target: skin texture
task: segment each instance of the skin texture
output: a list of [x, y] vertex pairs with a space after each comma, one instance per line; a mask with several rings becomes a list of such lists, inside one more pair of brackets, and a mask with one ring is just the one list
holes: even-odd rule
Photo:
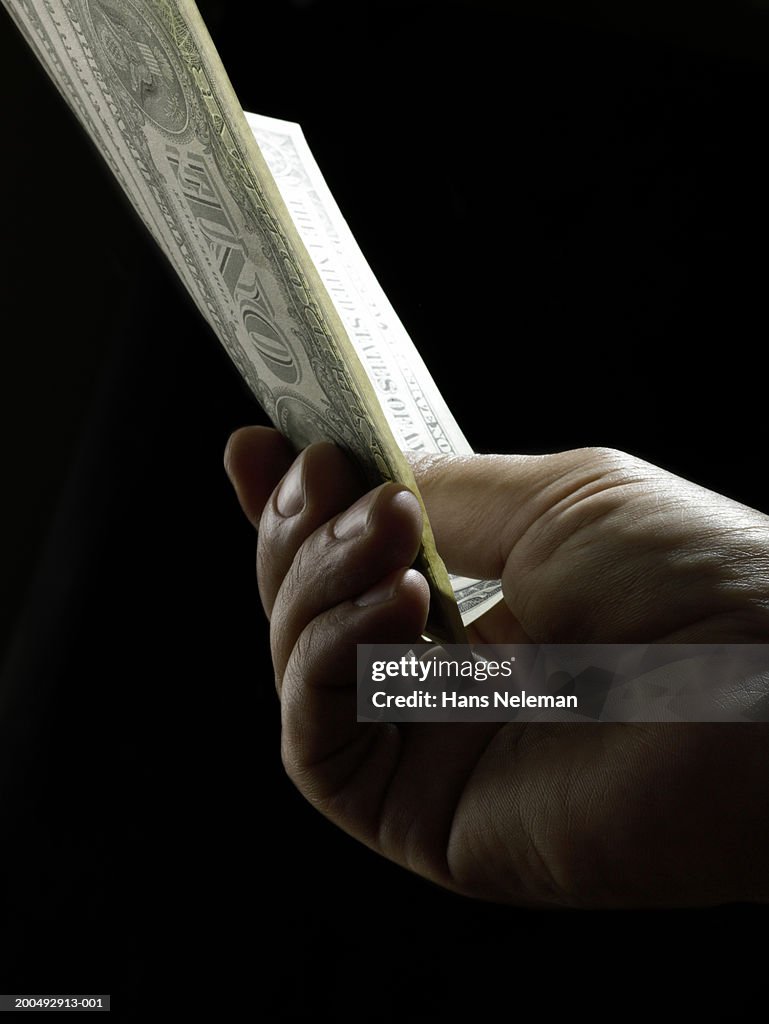
[[[355, 722], [355, 643], [417, 642], [427, 617], [428, 585], [413, 568], [422, 525], [418, 503], [406, 488], [388, 483], [366, 494], [350, 461], [331, 444], [313, 445], [296, 458], [288, 443], [274, 430], [250, 426], [232, 436], [224, 460], [244, 513], [258, 530], [257, 572], [260, 595], [270, 623], [271, 648], [282, 712], [284, 767], [307, 799], [341, 828], [390, 859], [448, 889], [478, 898], [527, 906], [610, 907], [709, 905], [738, 900], [765, 901], [769, 893], [769, 729], [757, 725], [371, 724]], [[451, 572], [503, 580], [505, 600], [472, 627], [472, 642], [708, 642], [763, 643], [769, 639], [769, 518], [615, 450], [587, 449], [547, 456], [421, 457], [413, 465], [441, 554]]]

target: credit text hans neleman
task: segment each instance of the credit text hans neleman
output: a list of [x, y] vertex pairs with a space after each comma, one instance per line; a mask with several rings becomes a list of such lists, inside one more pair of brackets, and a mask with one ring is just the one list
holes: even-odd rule
[[389, 708], [424, 708], [429, 709], [444, 708], [470, 709], [475, 708], [553, 708], [578, 709], [578, 698], [574, 695], [537, 695], [527, 694], [525, 690], [515, 693], [504, 691], [495, 691], [489, 695], [460, 694], [452, 691], [436, 694], [421, 690], [415, 690], [408, 694], [389, 694], [384, 691], [378, 691], [373, 694], [371, 699], [373, 707], [378, 709]]

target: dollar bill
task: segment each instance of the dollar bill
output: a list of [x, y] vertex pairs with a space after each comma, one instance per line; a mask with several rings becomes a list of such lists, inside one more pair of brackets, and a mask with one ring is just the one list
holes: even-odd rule
[[[474, 452], [439, 391], [416, 347], [373, 273], [328, 186], [299, 124], [246, 112], [246, 118], [301, 237], [351, 339], [399, 447], [407, 452], [465, 456]], [[500, 581], [478, 580], [450, 574], [449, 578], [465, 625], [470, 624], [501, 598]]]
[[[253, 136], [193, 0], [1, 0], [80, 121], [272, 422], [299, 448], [318, 440], [331, 440], [353, 455], [373, 484], [383, 479], [401, 481], [418, 493], [412, 472], [385, 414], [376, 383], [358, 353], [344, 321]], [[430, 635], [442, 640], [463, 639], [462, 621], [426, 517], [419, 565], [431, 587]]]

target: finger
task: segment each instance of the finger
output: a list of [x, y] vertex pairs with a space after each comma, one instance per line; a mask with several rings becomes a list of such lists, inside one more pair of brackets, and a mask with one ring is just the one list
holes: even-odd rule
[[391, 859], [443, 885], [457, 888], [447, 858], [447, 843], [460, 801], [473, 769], [499, 725], [495, 723], [467, 723], [455, 728], [436, 723], [399, 726], [356, 721], [356, 644], [417, 642], [424, 628], [429, 604], [429, 589], [423, 577], [413, 570], [399, 570], [375, 587], [379, 596], [393, 591], [392, 596], [363, 606], [349, 601], [327, 610], [305, 626], [292, 650], [283, 678], [281, 698], [283, 728], [282, 751], [286, 771], [304, 796], [336, 824]]
[[378, 741], [372, 733], [392, 730], [391, 726], [356, 722], [356, 644], [416, 641], [425, 626], [429, 605], [429, 590], [426, 580], [416, 570], [399, 569], [379, 582], [368, 604], [349, 601], [329, 609], [310, 621], [294, 646], [284, 674], [281, 696], [283, 728], [282, 744], [283, 760], [289, 775], [309, 799], [318, 804], [340, 789], [343, 782], [360, 773], [355, 789], [360, 808], [347, 807], [351, 820], [362, 819], [378, 802], [368, 799], [390, 774], [379, 766], [373, 771], [359, 771]]
[[289, 441], [275, 429], [259, 426], [249, 426], [238, 430], [232, 434], [225, 449], [224, 460], [225, 469], [244, 513], [251, 523], [257, 527], [265, 504], [280, 479], [289, 468], [295, 457], [295, 453]]
[[341, 515], [324, 524], [308, 537], [297, 552], [280, 586], [273, 605], [271, 621], [271, 640], [276, 679], [279, 685], [287, 662], [300, 634], [316, 616], [347, 601], [369, 604], [390, 600], [393, 595], [381, 589], [383, 580], [396, 570], [409, 567], [417, 555], [421, 543], [422, 515], [420, 506], [414, 495], [400, 485], [387, 483], [366, 494]]
[[267, 616], [271, 617], [276, 595], [301, 545], [315, 530], [351, 505], [365, 490], [357, 469], [338, 447], [328, 443], [318, 443], [307, 448], [298, 456], [265, 505], [260, 519], [257, 549], [257, 574], [260, 594]]

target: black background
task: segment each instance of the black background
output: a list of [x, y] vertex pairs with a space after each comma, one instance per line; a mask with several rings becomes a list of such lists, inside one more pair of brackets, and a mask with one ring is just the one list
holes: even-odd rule
[[[0, 23], [0, 86], [5, 99], [2, 186], [4, 340], [0, 357], [3, 475], [0, 612], [3, 807], [0, 983], [4, 991], [110, 991], [125, 1010], [184, 985], [199, 1000], [247, 1000], [275, 1021], [322, 1011], [369, 1020], [423, 1019], [452, 1010], [480, 1014], [501, 994], [515, 1004], [537, 975], [572, 980], [581, 995], [599, 992], [610, 973], [634, 993], [654, 962], [665, 969], [684, 950], [745, 953], [738, 981], [723, 998], [732, 1013], [761, 990], [743, 940], [764, 914], [744, 907], [695, 912], [552, 915], [481, 906], [439, 891], [361, 849], [314, 814], [281, 775], [276, 704], [252, 570], [253, 535], [238, 513], [221, 468], [223, 444], [233, 427], [264, 419], [6, 17]], [[577, 4], [279, 2], [199, 4], [245, 109], [299, 121], [352, 228], [472, 444], [480, 451], [543, 452], [594, 443], [623, 448], [757, 507], [769, 508], [765, 463], [765, 352], [767, 12], [762, 4]], [[720, 999], [699, 973], [699, 993]]]

